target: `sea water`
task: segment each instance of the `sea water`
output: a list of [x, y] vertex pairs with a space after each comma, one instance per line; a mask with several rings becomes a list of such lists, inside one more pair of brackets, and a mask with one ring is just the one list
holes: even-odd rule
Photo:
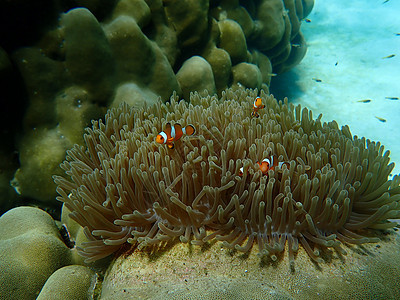
[[374, 141], [380, 141], [391, 154], [391, 161], [397, 164], [391, 175], [400, 173], [400, 100], [395, 98], [400, 98], [400, 1], [396, 0], [351, 0], [316, 0], [314, 7], [308, 18], [310, 22], [302, 22], [301, 30], [305, 37], [308, 48], [306, 55], [300, 64], [290, 71], [275, 78], [271, 85], [271, 92], [279, 99], [287, 96], [292, 103], [311, 108], [315, 117], [322, 112], [324, 121], [336, 120], [340, 126], [348, 124], [353, 135], [363, 136]]

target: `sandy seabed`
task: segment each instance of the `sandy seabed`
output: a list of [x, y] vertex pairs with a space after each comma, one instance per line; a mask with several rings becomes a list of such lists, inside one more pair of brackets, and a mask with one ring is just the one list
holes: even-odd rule
[[[318, 114], [323, 113], [323, 121], [335, 120], [341, 125], [349, 125], [353, 135], [363, 136], [374, 141], [380, 141], [391, 154], [391, 161], [397, 163], [392, 175], [400, 173], [400, 100], [392, 100], [385, 97], [400, 97], [400, 19], [398, 15], [400, 11], [400, 1], [392, 0], [386, 2], [382, 0], [367, 1], [361, 0], [340, 0], [330, 1], [316, 0], [313, 10], [308, 17], [311, 22], [302, 22], [302, 31], [307, 41], [308, 49], [307, 53], [301, 64], [290, 71], [274, 79], [271, 92], [279, 99], [287, 96], [291, 102], [310, 108], [316, 118]], [[372, 100], [368, 102], [358, 102], [361, 100]]]

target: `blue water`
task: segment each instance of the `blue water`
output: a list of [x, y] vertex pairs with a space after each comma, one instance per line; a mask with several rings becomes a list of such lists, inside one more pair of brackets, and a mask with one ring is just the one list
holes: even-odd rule
[[[400, 34], [400, 17], [400, 1], [392, 0], [388, 2], [373, 0], [337, 0], [333, 1], [317, 0], [312, 12], [308, 17], [311, 23], [302, 22], [301, 29], [307, 42], [308, 48], [307, 54], [300, 64], [292, 70], [276, 78], [273, 82], [272, 92], [279, 98], [287, 96], [292, 103], [299, 103], [312, 109], [316, 116], [322, 112], [324, 121], [336, 120], [340, 125], [348, 124], [354, 135], [363, 136], [376, 141], [381, 141], [391, 152], [391, 160], [397, 164], [393, 174], [400, 172], [400, 100], [389, 100], [384, 97], [400, 97]], [[356, 102], [365, 99], [372, 99], [369, 103]], [[393, 58], [382, 58], [394, 54]], [[313, 78], [323, 80], [317, 83]], [[386, 123], [381, 121], [377, 117], [385, 119]]]

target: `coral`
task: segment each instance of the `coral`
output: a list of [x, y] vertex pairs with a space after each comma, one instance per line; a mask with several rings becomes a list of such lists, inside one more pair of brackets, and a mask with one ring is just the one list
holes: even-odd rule
[[95, 273], [87, 267], [76, 265], [71, 265], [60, 268], [56, 271], [48, 278], [37, 299], [41, 300], [49, 299], [58, 300], [56, 299], [65, 300], [93, 299], [93, 293], [96, 277]]
[[[60, 173], [59, 168], [54, 164], [65, 155], [65, 147], [71, 147], [73, 144], [67, 140], [56, 130], [37, 130], [21, 144], [21, 152], [19, 157], [20, 161], [20, 168], [17, 170], [11, 183], [18, 194], [31, 195], [35, 195], [39, 199], [47, 199], [53, 196], [53, 183], [47, 180], [48, 177], [55, 173]], [[34, 177], [31, 175], [38, 172], [39, 169], [42, 176]]]
[[[400, 178], [387, 179], [394, 165], [389, 163], [389, 153], [378, 143], [352, 136], [347, 125], [339, 129], [336, 122], [320, 123], [321, 115], [315, 120], [309, 110], [280, 101], [260, 93], [266, 108], [259, 110], [260, 118], [251, 118], [252, 105], [258, 91], [237, 89], [224, 92], [221, 99], [192, 93], [190, 105], [173, 96], [168, 104], [158, 103], [152, 107], [137, 109], [124, 105], [108, 111], [104, 123], [100, 119], [85, 131], [85, 146], [75, 145], [67, 154], [66, 160], [61, 166], [67, 177], [54, 176], [60, 199], [71, 212], [69, 216], [82, 226], [89, 241], [81, 245], [80, 254], [89, 262], [105, 257], [118, 250], [124, 243], [131, 243], [141, 249], [176, 239], [196, 245], [205, 245], [217, 239], [227, 248], [247, 253], [253, 248], [262, 256], [275, 260], [286, 250], [291, 266], [299, 248], [304, 249], [311, 259], [317, 263], [324, 262], [320, 254], [330, 248], [341, 254], [345, 253], [342, 244], [360, 244], [379, 241], [373, 230], [385, 230], [397, 225], [387, 219], [400, 218]], [[155, 138], [168, 122], [195, 125], [197, 135], [176, 141], [173, 151], [156, 143]], [[256, 162], [272, 155], [287, 163], [268, 172], [267, 176], [262, 174]], [[239, 177], [239, 171], [243, 166], [243, 175]]]
[[114, 63], [112, 53], [112, 44], [107, 40], [106, 35], [98, 21], [89, 10], [82, 8], [78, 8], [70, 11], [66, 14], [62, 16], [60, 23], [64, 41], [63, 46], [65, 53], [63, 65], [66, 78], [74, 84], [87, 90], [89, 95], [96, 99], [96, 102], [105, 102], [112, 93], [112, 86], [110, 82], [111, 77], [114, 71]]
[[191, 92], [197, 91], [202, 92], [205, 90], [213, 95], [216, 91], [212, 69], [209, 63], [203, 58], [199, 56], [194, 56], [184, 62], [177, 74], [177, 79], [181, 87], [184, 94], [185, 99], [188, 99]]
[[35, 299], [49, 276], [58, 269], [69, 264], [72, 262], [69, 248], [62, 241], [54, 221], [48, 214], [38, 208], [28, 207], [18, 207], [9, 211], [0, 217], [0, 271], [2, 275], [0, 277], [0, 299]]
[[[130, 0], [108, 1], [54, 1], [43, 10], [35, 7], [33, 19], [42, 18], [44, 23], [35, 22], [33, 38], [24, 36], [26, 41], [16, 41], [5, 31], [7, 54], [20, 74], [25, 88], [28, 105], [24, 118], [23, 132], [17, 146], [20, 153], [29, 153], [27, 139], [36, 150], [32, 163], [21, 155], [21, 166], [14, 179], [13, 184], [22, 196], [51, 203], [54, 196], [54, 185], [46, 184], [38, 190], [43, 181], [50, 181], [48, 168], [57, 172], [58, 161], [55, 156], [43, 172], [36, 170], [37, 161], [48, 160], [48, 153], [35, 131], [51, 133], [46, 138], [62, 142], [58, 144], [59, 150], [65, 150], [81, 136], [83, 128], [90, 123], [91, 118], [101, 116], [106, 108], [115, 107], [125, 99], [132, 105], [137, 106], [154, 103], [157, 97], [167, 100], [174, 91], [188, 100], [191, 91], [218, 93], [231, 86], [257, 87], [268, 91], [272, 72], [277, 73], [285, 71], [297, 64], [305, 54], [306, 45], [300, 31], [301, 20], [311, 11], [313, 1], [307, 0], [219, 1], [159, 1]], [[81, 108], [74, 122], [69, 122], [57, 108], [59, 96], [68, 93]], [[29, 14], [32, 5], [25, 4], [17, 14], [15, 4], [7, 4], [2, 12], [9, 10], [11, 15], [6, 17], [7, 24], [14, 25], [15, 20]], [[131, 90], [136, 96], [129, 96]], [[46, 19], [41, 16], [46, 12]]]
[[233, 67], [232, 68], [232, 73], [233, 83], [235, 84], [242, 85], [246, 86], [250, 88], [255, 88], [259, 89], [261, 86], [262, 75], [259, 69], [255, 64], [245, 63], [240, 63]]
[[236, 64], [247, 60], [247, 46], [245, 36], [240, 25], [233, 20], [223, 20], [218, 23], [220, 34], [219, 47], [227, 51], [231, 58], [232, 64]]

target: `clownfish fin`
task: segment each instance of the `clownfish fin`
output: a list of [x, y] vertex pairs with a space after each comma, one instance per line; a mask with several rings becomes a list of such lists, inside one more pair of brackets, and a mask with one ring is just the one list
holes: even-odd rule
[[186, 126], [183, 131], [184, 133], [190, 136], [194, 134], [195, 134], [195, 127], [192, 125], [190, 124]]
[[252, 117], [254, 117], [258, 118], [259, 116], [259, 114], [255, 111], [254, 110], [251, 114]]
[[167, 146], [169, 149], [174, 149], [174, 143], [168, 143]]

